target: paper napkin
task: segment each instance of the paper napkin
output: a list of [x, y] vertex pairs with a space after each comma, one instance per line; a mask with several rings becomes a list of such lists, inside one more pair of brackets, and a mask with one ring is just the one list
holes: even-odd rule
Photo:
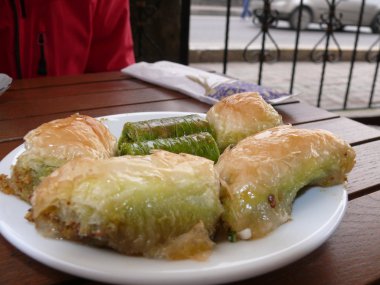
[[208, 72], [180, 64], [167, 61], [160, 61], [153, 63], [141, 62], [134, 64], [122, 69], [122, 72], [131, 76], [150, 83], [178, 91], [205, 103], [212, 105], [227, 96], [243, 92], [257, 92], [262, 96], [264, 100], [270, 103], [277, 103], [293, 96], [288, 93], [279, 91], [261, 86], [256, 84], [233, 79], [213, 73]]
[[12, 78], [5, 74], [1, 73], [0, 74], [0, 95], [1, 95], [10, 87], [12, 80]]

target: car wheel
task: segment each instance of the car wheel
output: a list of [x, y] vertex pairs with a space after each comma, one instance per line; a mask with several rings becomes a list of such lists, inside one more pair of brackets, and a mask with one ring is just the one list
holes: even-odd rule
[[301, 17], [300, 28], [302, 30], [307, 29], [308, 25], [310, 24], [312, 20], [312, 16], [311, 12], [308, 8], [304, 7], [303, 7], [301, 11], [301, 8], [296, 8], [292, 13], [289, 19], [290, 27], [293, 29], [297, 29], [298, 23], [298, 19], [300, 11], [302, 13]]
[[380, 33], [380, 13], [378, 13], [374, 18], [371, 24], [371, 29], [373, 33]]

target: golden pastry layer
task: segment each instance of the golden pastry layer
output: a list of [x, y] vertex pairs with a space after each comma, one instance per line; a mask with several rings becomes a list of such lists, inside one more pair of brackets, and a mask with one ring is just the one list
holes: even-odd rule
[[75, 114], [69, 117], [48, 122], [31, 131], [24, 137], [25, 143], [25, 151], [19, 156], [15, 165], [12, 170], [12, 174], [9, 183], [13, 193], [24, 200], [29, 201], [35, 186], [39, 184], [42, 178], [48, 175], [54, 170], [68, 161], [78, 157], [88, 157], [96, 159], [104, 159], [112, 157], [115, 153], [116, 147], [116, 139], [100, 121], [85, 115]]
[[207, 119], [216, 136], [216, 140], [220, 149], [224, 150], [228, 145], [235, 144], [242, 139], [249, 136], [266, 129], [277, 126], [282, 124], [282, 118], [272, 106], [264, 101], [262, 97], [257, 92], [248, 92], [234, 95], [225, 98], [213, 106], [207, 113]]

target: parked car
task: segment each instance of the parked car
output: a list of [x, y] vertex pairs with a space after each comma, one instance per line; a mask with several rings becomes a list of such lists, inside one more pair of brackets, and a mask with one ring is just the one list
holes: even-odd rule
[[[303, 8], [300, 7], [300, 0], [270, 0], [271, 9], [277, 11], [279, 20], [283, 20], [288, 21], [292, 29], [296, 29], [298, 22], [298, 16], [300, 12], [302, 13], [300, 25], [300, 29], [306, 29], [310, 23], [321, 23], [321, 15], [324, 15], [325, 19], [328, 19], [329, 7], [326, 0], [303, 0]], [[340, 20], [337, 24], [336, 29], [343, 29], [344, 26], [351, 25], [358, 25], [360, 10], [362, 4], [362, 0], [336, 0], [336, 17]], [[362, 20], [362, 26], [367, 26], [371, 28], [372, 32], [376, 33], [380, 33], [380, 0], [366, 0]], [[251, 5], [255, 16], [262, 14], [264, 4], [264, 0], [253, 0]]]

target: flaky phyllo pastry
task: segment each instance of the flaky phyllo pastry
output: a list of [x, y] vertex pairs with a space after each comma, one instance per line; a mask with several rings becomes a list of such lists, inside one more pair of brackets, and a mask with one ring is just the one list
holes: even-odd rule
[[225, 210], [222, 219], [231, 232], [238, 235], [242, 239], [248, 239], [262, 237], [290, 219], [293, 201], [298, 191], [306, 185], [313, 185], [328, 186], [343, 183], [346, 179], [346, 174], [353, 168], [355, 161], [355, 152], [349, 145], [329, 132], [321, 130], [296, 129], [289, 126], [281, 126], [264, 131], [241, 141], [235, 146], [224, 151], [216, 165], [216, 169], [220, 176], [221, 186], [221, 199]]
[[222, 151], [229, 145], [232, 145], [246, 137], [252, 135], [269, 128], [277, 126], [282, 124], [282, 118], [272, 106], [264, 101], [262, 97], [257, 92], [247, 92], [229, 96], [217, 103], [207, 112], [207, 119], [216, 137], [217, 144]]
[[70, 160], [80, 157], [87, 157], [97, 159], [104, 159], [109, 158], [114, 155], [116, 148], [116, 139], [101, 122], [88, 116], [76, 114], [63, 119], [59, 119], [46, 123], [31, 131], [24, 137], [25, 143], [25, 151], [18, 157], [17, 161], [12, 170], [11, 176], [4, 190], [20, 197], [24, 200], [29, 201], [35, 186], [39, 184], [42, 178], [48, 175], [54, 170]]
[[39, 231], [47, 236], [82, 241], [89, 244], [108, 247], [129, 255], [140, 255], [158, 258], [181, 259], [187, 258], [202, 259], [206, 258], [214, 245], [210, 238], [214, 233], [222, 208], [219, 198], [219, 179], [213, 167], [213, 162], [207, 159], [187, 154], [175, 154], [160, 150], [146, 156], [129, 156], [117, 157], [105, 160], [96, 160], [85, 158], [70, 161], [47, 177], [37, 186], [32, 199], [32, 210], [31, 217]]

